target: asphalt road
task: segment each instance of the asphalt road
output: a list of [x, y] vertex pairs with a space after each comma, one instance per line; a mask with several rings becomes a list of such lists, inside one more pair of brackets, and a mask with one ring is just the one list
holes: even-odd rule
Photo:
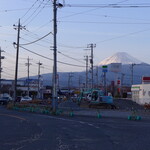
[[150, 150], [150, 121], [149, 119], [138, 121], [130, 121], [124, 118], [105, 118], [83, 117], [52, 116], [36, 114], [23, 112], [19, 112], [10, 110], [6, 110], [5, 108], [0, 106], [0, 150]]

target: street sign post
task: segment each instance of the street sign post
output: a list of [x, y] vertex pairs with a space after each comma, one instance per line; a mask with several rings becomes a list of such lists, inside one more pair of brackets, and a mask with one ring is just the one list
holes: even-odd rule
[[107, 65], [103, 65], [102, 68], [102, 72], [108, 72], [108, 66]]

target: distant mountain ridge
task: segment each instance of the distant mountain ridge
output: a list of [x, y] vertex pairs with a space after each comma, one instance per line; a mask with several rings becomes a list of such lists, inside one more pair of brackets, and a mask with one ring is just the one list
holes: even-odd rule
[[[111, 80], [112, 81], [118, 80], [115, 78], [119, 78], [122, 79], [123, 77], [123, 85], [131, 85], [132, 73], [132, 68], [133, 70], [133, 84], [140, 84], [142, 76], [150, 76], [150, 65], [143, 62], [135, 58], [124, 52], [120, 52], [115, 54], [114, 55], [107, 58], [100, 62], [98, 66], [98, 75], [99, 85], [103, 79], [102, 65], [108, 65], [108, 69], [107, 76], [106, 76], [108, 84], [110, 84]], [[79, 87], [83, 86], [84, 83], [85, 85], [86, 75], [85, 71], [81, 71], [83, 72], [72, 72], [72, 77], [70, 80], [70, 82], [71, 86], [75, 87]], [[69, 75], [70, 72], [58, 72], [59, 76], [59, 86], [62, 87], [68, 87]], [[117, 73], [117, 74], [110, 71], [109, 68], [109, 67], [111, 63], [122, 63], [122, 68], [121, 72]], [[48, 74], [43, 74], [42, 76], [44, 83], [44, 85], [52, 85], [52, 73], [46, 73]], [[97, 72], [95, 68], [94, 70], [94, 84], [97, 84], [96, 76]], [[91, 76], [90, 72], [89, 75], [89, 81], [91, 77]], [[37, 76], [32, 77], [37, 79]]]

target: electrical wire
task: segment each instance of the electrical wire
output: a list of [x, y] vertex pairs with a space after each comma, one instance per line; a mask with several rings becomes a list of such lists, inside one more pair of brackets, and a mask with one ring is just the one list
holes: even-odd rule
[[3, 68], [8, 70], [11, 71], [15, 72], [16, 71], [7, 67], [3, 66]]
[[[35, 43], [36, 45], [49, 49], [49, 46], [47, 46], [37, 43]], [[30, 41], [25, 39], [21, 37], [20, 38], [22, 39], [28, 42]]]
[[58, 46], [67, 48], [76, 49], [81, 49], [82, 47], [82, 49], [87, 47], [85, 46], [73, 46], [65, 45], [61, 43], [58, 43]]
[[[28, 10], [28, 12], [30, 8], [30, 10], [32, 9], [36, 9], [39, 7], [31, 8], [32, 6], [29, 8], [22, 8], [18, 9], [19, 8], [14, 9], [10, 9], [0, 10], [0, 13], [6, 12], [5, 13], [7, 12], [16, 11], [21, 11]], [[86, 6], [89, 7], [87, 6], [92, 5], [91, 8], [93, 6], [94, 8], [94, 5], [93, 4], [85, 5], [86, 4], [79, 5], [81, 4], [72, 5], [74, 4], [65, 4], [64, 7], [83, 7], [81, 6], [86, 7]], [[106, 4], [108, 5], [104, 4], [102, 5], [104, 5], [103, 8], [105, 8], [107, 6], [112, 5], [112, 6], [116, 4]], [[145, 3], [141, 4], [141, 5], [148, 5], [148, 7], [150, 7], [150, 3]], [[134, 4], [135, 6], [138, 5], [139, 5], [140, 8], [140, 5], [140, 4]], [[98, 4], [95, 4], [95, 6], [97, 7], [99, 6], [96, 6]], [[124, 2], [126, 1], [121, 1], [120, 3], [123, 2]], [[132, 6], [133, 4], [128, 4]], [[48, 3], [44, 3], [42, 4], [46, 4]], [[48, 5], [51, 6], [53, 5]], [[129, 0], [125, 0], [127, 1]], [[119, 4], [119, 2], [117, 3]]]
[[108, 5], [104, 4], [66, 4], [65, 7], [87, 7], [102, 8], [149, 8], [150, 7], [150, 3], [145, 3], [147, 4], [124, 4], [120, 5], [116, 4], [106, 4]]
[[14, 76], [14, 75], [4, 71], [2, 72], [10, 76]]
[[[83, 49], [83, 48], [86, 48], [86, 46], [70, 46], [70, 45], [64, 45], [64, 44], [60, 43], [57, 44], [59, 47], [71, 48], [71, 49], [81, 49], [82, 48]], [[32, 38], [35, 38], [36, 37], [37, 38], [37, 37], [39, 38], [38, 35], [28, 30], [25, 30], [34, 35], [35, 37], [31, 36], [27, 34], [23, 34], [28, 36]], [[49, 41], [50, 41], [45, 39], [44, 40], [42, 39], [42, 41], [49, 44], [49, 43], [52, 44], [52, 42]], [[24, 39], [25, 40], [23, 37], [22, 39]], [[26, 40], [27, 41], [27, 40]], [[41, 46], [41, 45], [40, 46]], [[43, 46], [44, 47], [44, 46]]]
[[121, 17], [109, 15], [104, 15], [92, 14], [88, 13], [90, 14], [86, 14], [88, 15], [100, 17], [108, 18], [112, 18], [124, 20], [126, 19], [127, 20], [131, 20], [134, 21], [132, 20], [141, 21], [150, 21], [150, 20], [138, 18], [125, 17]]
[[62, 53], [63, 52], [58, 51], [57, 52], [66, 57], [76, 61], [81, 63], [84, 64], [86, 64], [84, 62], [74, 58]]
[[[66, 57], [74, 60], [82, 63], [84, 62], [80, 61], [78, 60], [80, 59], [77, 59], [62, 53], [63, 52], [57, 51], [58, 53]], [[41, 38], [40, 38], [37, 40], [36, 41], [25, 44], [20, 44], [21, 46], [26, 45], [32, 44], [40, 40], [41, 40], [50, 34], [51, 32], [47, 34]], [[48, 43], [50, 42], [45, 42]]]
[[[53, 59], [47, 57], [32, 51], [28, 49], [21, 46], [19, 47], [27, 51], [39, 56], [49, 60], [53, 61]], [[63, 62], [59, 61], [56, 62], [66, 65], [77, 67], [84, 67], [85, 69], [85, 66], [77, 65]]]
[[9, 74], [5, 73], [1, 75], [5, 77], [2, 77], [6, 79], [7, 78], [11, 79], [9, 78], [13, 78], [12, 75], [7, 75]]
[[[30, 34], [31, 33], [37, 36], [37, 34], [33, 33], [33, 32], [37, 32], [36, 33], [40, 31], [38, 30], [40, 30], [44, 27], [46, 26], [54, 20], [51, 20], [46, 23], [42, 25], [33, 31], [32, 32], [30, 31], [26, 29], [25, 31], [26, 31]], [[24, 35], [28, 35], [26, 32]]]
[[[52, 66], [49, 66], [43, 63], [42, 62], [42, 67], [40, 68], [45, 68], [49, 70], [50, 69], [51, 69]], [[40, 62], [36, 60], [31, 60], [36, 64], [31, 64], [34, 66], [38, 66], [36, 65]], [[46, 66], [47, 66], [47, 67], [46, 68]], [[48, 68], [48, 67], [49, 67], [50, 68]]]
[[21, 8], [19, 9], [12, 9], [4, 10], [0, 10], [0, 13], [5, 13], [3, 12], [7, 13], [6, 12], [19, 11], [23, 11], [28, 9], [30, 8]]
[[[40, 2], [40, 4], [38, 6], [28, 18], [24, 21], [23, 22], [24, 25], [25, 23], [27, 24], [26, 25], [30, 23], [37, 15], [38, 13], [39, 15], [39, 12], [41, 11], [40, 7], [42, 6], [43, 2], [44, 1]], [[40, 8], [40, 10], [35, 16], [33, 15], [39, 10]], [[26, 23], [29, 19], [31, 19], [28, 23]], [[34, 18], [32, 18], [32, 17], [33, 17]]]
[[84, 23], [89, 24], [87, 23], [92, 24], [127, 24], [131, 25], [132, 24], [134, 25], [137, 24], [135, 25], [140, 24], [138, 25], [145, 24], [150, 24], [150, 22], [137, 23], [127, 22], [98, 22], [84, 21], [58, 21], [61, 22], [74, 23], [79, 23], [86, 24]]
[[149, 31], [150, 29], [150, 28], [147, 29], [138, 31], [134, 32], [133, 32], [119, 36], [112, 38], [100, 41], [96, 42], [96, 44], [109, 41], [121, 38], [132, 35], [137, 34], [143, 32]]
[[[28, 23], [31, 23], [41, 12], [45, 7], [46, 5], [45, 3], [44, 6], [38, 11], [36, 15], [31, 18], [30, 16], [31, 20], [27, 23], [26, 22], [26, 26], [30, 24]], [[41, 4], [43, 4], [42, 2]], [[48, 1], [47, 2], [48, 4]]]
[[35, 43], [43, 39], [49, 35], [53, 33], [51, 32], [48, 33], [42, 37], [36, 40], [29, 43], [21, 44], [20, 43], [21, 46], [28, 45]]
[[[59, 51], [57, 51], [58, 53], [66, 57], [79, 62], [83, 64], [85, 64], [83, 62], [78, 59], [74, 58], [63, 53]], [[35, 42], [29, 42], [31, 43], [24, 44], [20, 44], [20, 46], [27, 45], [34, 43]], [[40, 44], [35, 43], [38, 45], [42, 46], [43, 47], [47, 47]], [[49, 48], [48, 46], [47, 48]], [[25, 40], [25, 39], [24, 38], [24, 40]], [[39, 40], [38, 39], [38, 41], [39, 41]], [[52, 49], [51, 48], [51, 50], [52, 50]]]
[[[100, 8], [93, 8], [95, 9], [85, 10], [87, 11], [82, 11], [78, 13], [75, 13], [71, 15], [66, 15], [68, 16], [61, 17], [61, 19], [64, 18], [66, 18], [78, 15], [87, 13], [88, 12], [94, 11]], [[122, 0], [124, 1], [120, 1], [112, 4], [113, 5], [115, 5], [126, 2], [126, 1], [130, 1], [128, 0]], [[65, 4], [65, 6], [66, 6], [66, 5]], [[58, 17], [58, 19], [59, 19], [59, 18]]]
[[39, 0], [36, 0], [32, 5], [27, 11], [20, 19], [22, 20], [28, 13], [36, 4], [38, 1]]

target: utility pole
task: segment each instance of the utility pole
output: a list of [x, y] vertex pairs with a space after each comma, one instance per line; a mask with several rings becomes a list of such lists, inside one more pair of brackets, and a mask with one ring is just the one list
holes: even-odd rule
[[60, 78], [59, 80], [60, 77], [58, 73], [57, 76], [57, 88], [59, 89], [60, 88], [59, 86]]
[[54, 57], [53, 72], [53, 91], [52, 98], [53, 96], [52, 100], [52, 104], [53, 112], [56, 112], [57, 102], [57, 98], [58, 100], [57, 95], [57, 7], [63, 7], [63, 5], [59, 3], [55, 3], [57, 2], [57, 0], [53, 0], [53, 33], [54, 31], [53, 36], [54, 34], [53, 38], [53, 42], [54, 46], [53, 44], [54, 53]]
[[104, 94], [107, 95], [107, 91], [106, 80], [106, 72], [103, 72], [104, 76]]
[[69, 73], [68, 80], [68, 88], [70, 92], [71, 86], [71, 80], [72, 82], [73, 73]]
[[0, 48], [0, 94], [1, 92], [1, 74], [2, 70], [1, 63], [2, 65], [1, 60], [4, 59], [4, 56], [1, 56], [1, 53], [5, 51], [1, 50], [1, 46]]
[[123, 88], [124, 78], [125, 74], [123, 72], [121, 75], [121, 91], [120, 89], [121, 93], [121, 97], [123, 97]]
[[98, 87], [99, 79], [98, 81], [99, 75], [98, 70], [98, 66], [96, 66], [96, 77], [97, 87], [98, 89]]
[[83, 84], [82, 80], [83, 80], [81, 75], [80, 74], [78, 80], [80, 92], [83, 86], [84, 87], [83, 85], [82, 87], [82, 82]]
[[42, 64], [42, 62], [41, 64], [39, 60], [38, 67], [38, 98], [41, 98], [40, 89], [40, 67]]
[[29, 86], [29, 68], [31, 64], [32, 63], [29, 63], [30, 60], [28, 56], [27, 61], [27, 63], [25, 64], [27, 67], [27, 83], [28, 87], [27, 94], [29, 96], [30, 87]]
[[85, 87], [87, 91], [88, 85], [88, 56], [89, 55], [85, 56], [86, 66], [86, 78]]
[[54, 47], [54, 59], [53, 74], [53, 92], [52, 97], [53, 95], [52, 104], [53, 109], [54, 113], [56, 111], [57, 99], [57, 6], [56, 1], [58, 0], [53, 0], [53, 26], [54, 32], [53, 30], [54, 34], [54, 38], [53, 40], [54, 44], [53, 49]]
[[131, 66], [131, 85], [133, 85], [133, 69], [136, 64], [134, 63], [132, 63]]
[[125, 74], [123, 72], [121, 75], [121, 84], [123, 87], [124, 79]]
[[91, 50], [91, 57], [90, 61], [91, 67], [91, 81], [92, 85], [91, 83], [91, 88], [93, 88], [93, 50], [96, 46], [96, 44], [91, 43], [93, 44], [88, 44], [87, 48], [90, 48]]
[[19, 19], [17, 27], [16, 25], [13, 25], [15, 30], [19, 31], [18, 32], [17, 37], [17, 43], [13, 42], [15, 43], [13, 43], [15, 47], [16, 44], [17, 47], [16, 56], [16, 60], [15, 75], [14, 90], [14, 100], [16, 100], [17, 92], [17, 86], [18, 72], [18, 65], [19, 51], [19, 47], [20, 35], [20, 31], [21, 29], [25, 29], [25, 26], [21, 26], [20, 21], [20, 19]]

